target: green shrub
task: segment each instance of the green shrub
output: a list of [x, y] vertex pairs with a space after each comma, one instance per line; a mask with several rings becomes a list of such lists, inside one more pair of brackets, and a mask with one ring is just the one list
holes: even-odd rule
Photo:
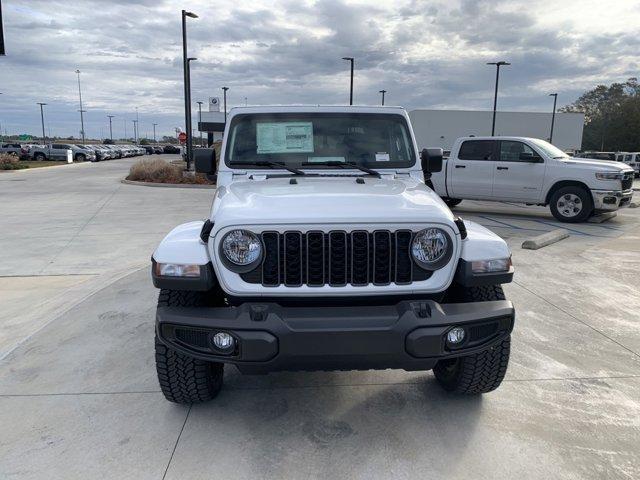
[[0, 170], [16, 170], [29, 168], [28, 165], [21, 163], [17, 156], [9, 154], [0, 154]]
[[187, 183], [196, 184], [213, 184], [205, 176], [197, 174], [195, 176], [187, 177], [183, 176], [183, 162], [179, 165], [171, 164], [161, 159], [155, 159], [151, 160], [143, 159], [131, 166], [129, 174], [126, 178], [127, 180], [158, 183], [162, 183], [183, 184]]

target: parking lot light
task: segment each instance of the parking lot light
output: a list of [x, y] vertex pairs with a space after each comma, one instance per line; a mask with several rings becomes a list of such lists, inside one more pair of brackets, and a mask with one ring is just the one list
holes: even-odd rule
[[224, 116], [224, 122], [226, 126], [227, 116], [227, 99], [226, 101], [227, 96], [227, 92], [229, 89], [229, 87], [223, 86], [222, 88], [223, 92], [223, 96]]
[[186, 19], [187, 17], [195, 19], [199, 17], [195, 13], [184, 10], [182, 10], [182, 23], [183, 57], [183, 68], [184, 90], [185, 114], [185, 127], [187, 135], [186, 152], [186, 168], [188, 172], [191, 167], [192, 146], [191, 131], [191, 108], [190, 85], [189, 69], [187, 51], [187, 42]]
[[107, 116], [109, 119], [110, 138], [112, 142], [113, 141], [112, 124], [112, 120], [114, 117], [114, 115], [107, 115]]
[[83, 114], [86, 110], [83, 110], [82, 99], [81, 90], [80, 73], [81, 73], [79, 69], [76, 70], [76, 71], [78, 82], [79, 97], [80, 109], [79, 108], [81, 123], [81, 129], [82, 143], [84, 146], [85, 142], [85, 132], [84, 127]]
[[550, 133], [549, 142], [550, 143], [554, 142], [553, 141], [553, 134], [555, 118], [557, 100], [558, 94], [556, 93], [552, 93], [548, 95], [554, 97], [554, 99], [553, 108]]
[[494, 98], [492, 125], [491, 136], [495, 136], [495, 127], [496, 115], [497, 101], [499, 78], [500, 66], [507, 66], [512, 65], [508, 62], [504, 61], [500, 61], [496, 62], [488, 62], [487, 65], [496, 65], [496, 76]]
[[43, 107], [48, 104], [47, 103], [37, 102], [38, 105], [40, 105], [41, 114], [42, 130], [42, 135], [43, 147], [46, 143], [46, 139], [44, 121]]
[[342, 57], [343, 60], [351, 62], [350, 63], [350, 101], [349, 105], [353, 105], [353, 91], [354, 69], [354, 58], [352, 57]]
[[385, 94], [387, 91], [383, 89], [378, 92], [381, 93], [381, 105], [384, 106], [385, 104]]

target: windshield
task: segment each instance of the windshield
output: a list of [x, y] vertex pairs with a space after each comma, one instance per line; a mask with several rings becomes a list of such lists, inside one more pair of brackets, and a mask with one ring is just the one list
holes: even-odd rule
[[538, 139], [530, 139], [533, 144], [538, 148], [543, 151], [544, 154], [551, 158], [571, 158], [570, 156], [558, 148], [546, 141]]
[[[277, 162], [291, 167], [320, 168], [335, 168], [337, 163], [350, 163], [369, 168], [408, 168], [415, 164], [415, 155], [406, 122], [403, 116], [394, 114], [338, 113], [278, 113], [274, 114], [248, 114], [235, 116], [230, 127], [225, 161], [228, 166], [248, 165], [265, 162]], [[261, 168], [269, 168], [262, 164]]]

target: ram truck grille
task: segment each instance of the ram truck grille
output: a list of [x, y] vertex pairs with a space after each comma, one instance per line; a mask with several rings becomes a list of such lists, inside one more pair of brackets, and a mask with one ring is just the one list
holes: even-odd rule
[[400, 284], [404, 285], [429, 278], [432, 274], [415, 266], [410, 256], [410, 249], [413, 233], [407, 230], [350, 231], [334, 231], [329, 232], [313, 231], [262, 232], [261, 236], [265, 251], [262, 263], [253, 271], [240, 275], [245, 282], [263, 285], [269, 287], [284, 285], [288, 287], [308, 286], [319, 287], [326, 285], [337, 287], [349, 285], [356, 286]]

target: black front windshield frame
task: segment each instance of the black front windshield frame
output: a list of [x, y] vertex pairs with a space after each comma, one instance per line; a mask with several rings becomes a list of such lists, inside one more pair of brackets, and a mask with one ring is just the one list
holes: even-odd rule
[[[282, 112], [280, 113], [251, 113], [235, 115], [232, 119], [226, 143], [224, 163], [230, 168], [270, 169], [265, 165], [258, 166], [252, 163], [261, 161], [282, 162], [295, 168], [314, 169], [336, 169], [335, 165], [325, 165], [321, 163], [340, 161], [345, 163], [352, 162], [365, 167], [378, 170], [391, 168], [396, 169], [414, 167], [416, 160], [413, 140], [405, 117], [399, 114], [377, 113], [315, 112]], [[284, 124], [313, 124], [313, 146], [301, 147], [305, 151], [287, 152], [258, 152], [257, 125]]]

